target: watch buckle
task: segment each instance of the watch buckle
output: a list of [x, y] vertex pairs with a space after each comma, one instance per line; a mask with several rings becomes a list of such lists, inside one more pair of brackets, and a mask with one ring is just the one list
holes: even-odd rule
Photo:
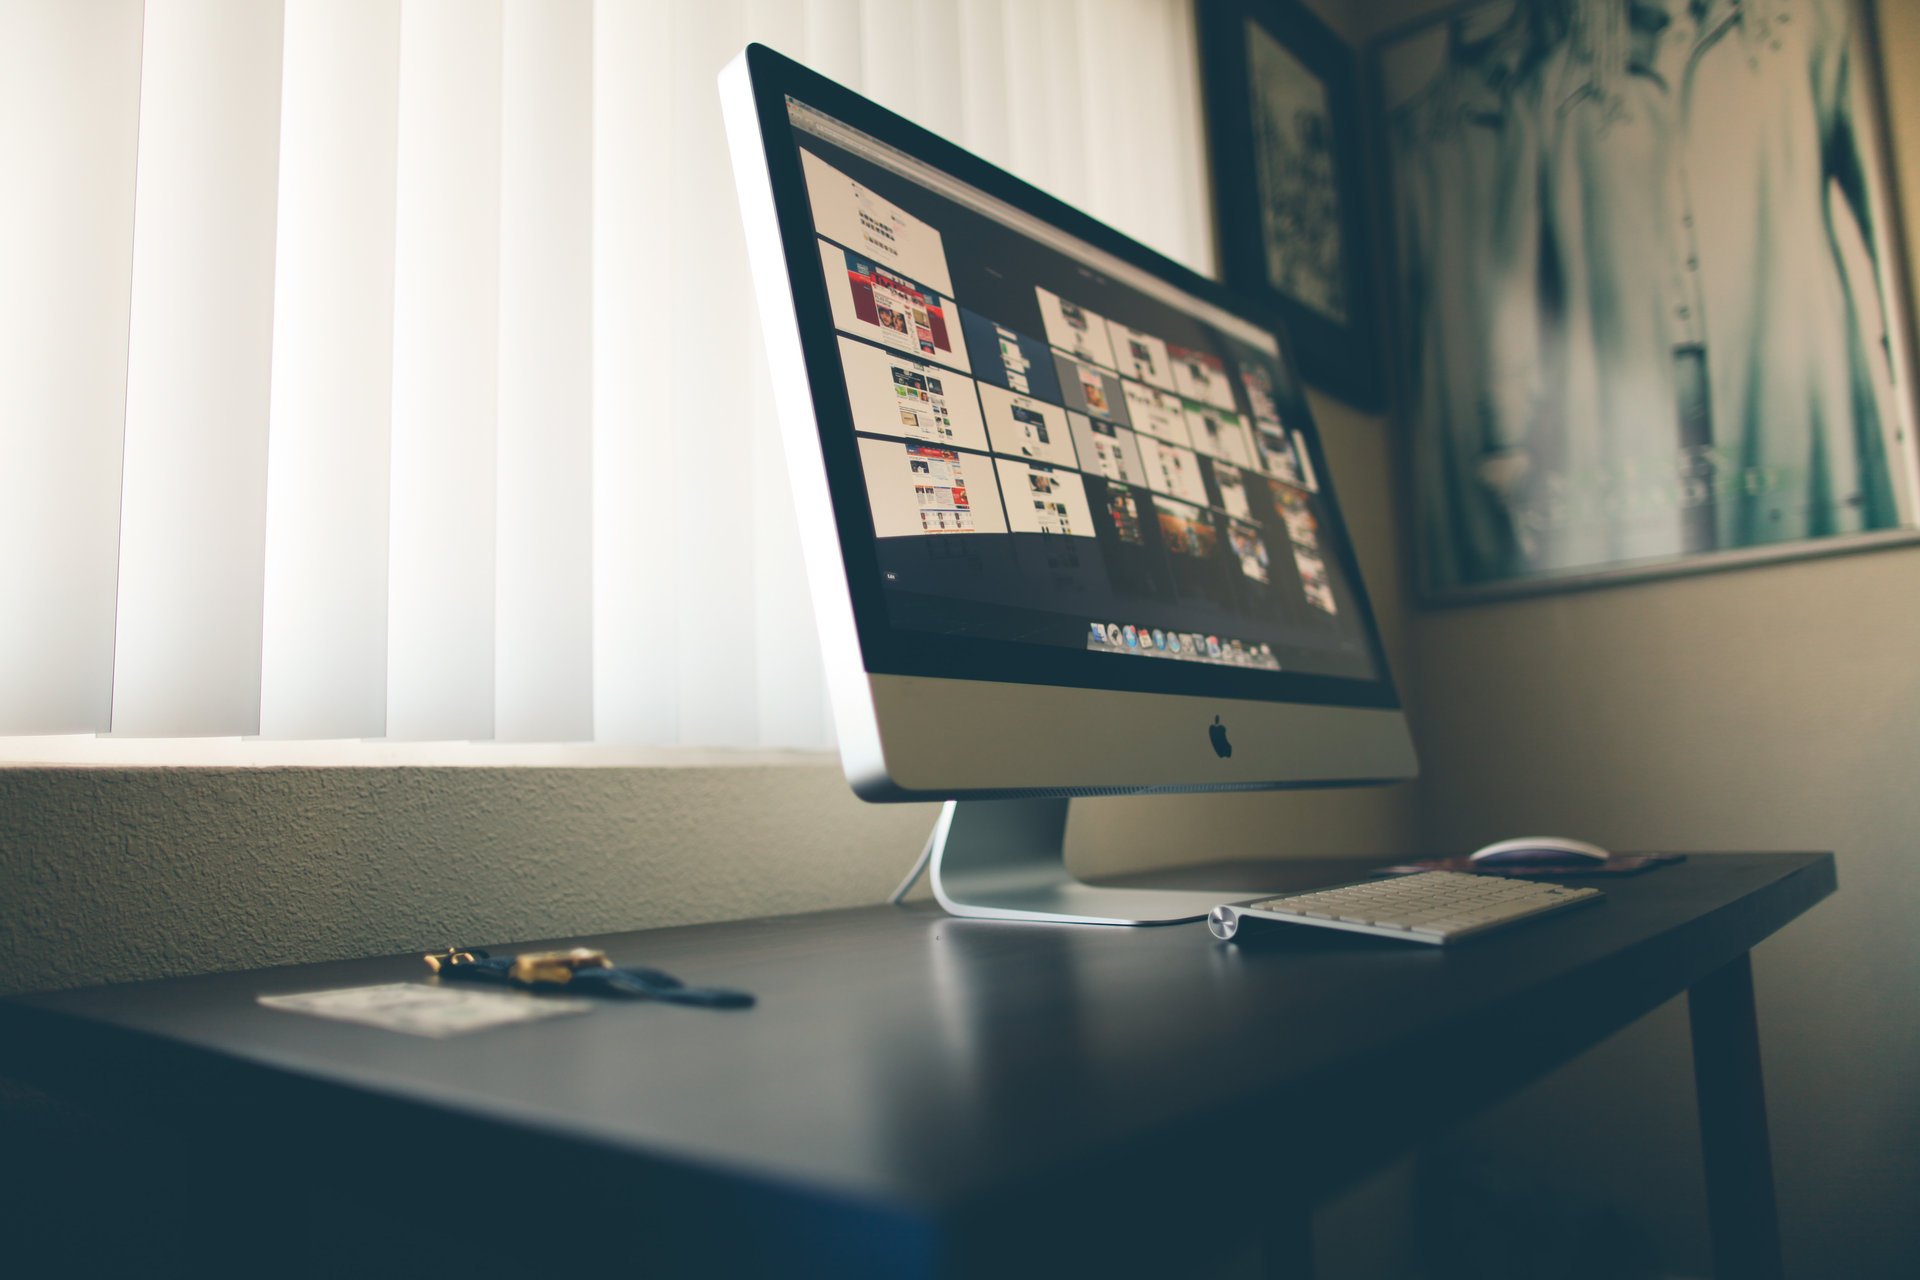
[[581, 970], [614, 968], [605, 952], [586, 948], [574, 948], [569, 950], [529, 953], [515, 957], [509, 972], [510, 978], [517, 983], [529, 985], [565, 985]]
[[489, 953], [479, 948], [464, 949], [450, 946], [443, 951], [424, 955], [423, 959], [430, 971], [437, 974], [447, 969], [473, 964], [480, 960], [489, 958]]

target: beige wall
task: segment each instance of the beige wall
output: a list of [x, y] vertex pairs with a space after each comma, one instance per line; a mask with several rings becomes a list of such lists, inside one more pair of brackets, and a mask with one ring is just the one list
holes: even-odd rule
[[[1840, 893], [1756, 951], [1755, 970], [1789, 1274], [1810, 1277], [1904, 1274], [1920, 1252], [1920, 930], [1920, 785], [1920, 549], [1901, 549], [1411, 616], [1417, 739], [1426, 773], [1419, 788], [1422, 829], [1432, 843], [1459, 848], [1531, 830], [1579, 835], [1619, 848], [1837, 850]], [[1653, 1226], [1668, 1268], [1707, 1273], [1684, 1008], [1662, 1011], [1489, 1118], [1471, 1138], [1622, 1200]], [[1920, 173], [1920, 80], [1904, 74], [1889, 84], [1897, 172]], [[1920, 67], [1920, 3], [1883, 4], [1883, 66]], [[1364, 27], [1377, 34], [1438, 6], [1415, 0], [1374, 0]], [[1908, 182], [1907, 241], [1920, 245], [1920, 195]]]

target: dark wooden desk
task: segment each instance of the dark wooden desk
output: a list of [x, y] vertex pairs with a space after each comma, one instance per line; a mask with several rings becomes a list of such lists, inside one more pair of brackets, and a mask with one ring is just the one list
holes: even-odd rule
[[[1214, 944], [1201, 924], [1142, 929], [963, 922], [924, 909], [870, 908], [588, 939], [616, 958], [759, 993], [757, 1009], [730, 1013], [634, 1003], [440, 1042], [265, 1009], [255, 997], [425, 977], [417, 955], [67, 991], [0, 1002], [0, 1068], [147, 1134], [171, 1179], [196, 1181], [224, 1247], [247, 1259], [279, 1249], [297, 1257], [381, 1256], [395, 1238], [436, 1238], [434, 1260], [549, 1272], [589, 1260], [699, 1272], [843, 1275], [1197, 1273], [1211, 1250], [1261, 1231], [1276, 1273], [1299, 1266], [1309, 1207], [1423, 1139], [1521, 1086], [1680, 992], [1689, 992], [1718, 1273], [1761, 1278], [1779, 1270], [1747, 951], [1836, 888], [1830, 854], [1722, 854], [1605, 885], [1608, 901], [1449, 951], [1303, 928], [1239, 946]], [[1293, 863], [1227, 872], [1239, 883], [1325, 883], [1355, 868]]]

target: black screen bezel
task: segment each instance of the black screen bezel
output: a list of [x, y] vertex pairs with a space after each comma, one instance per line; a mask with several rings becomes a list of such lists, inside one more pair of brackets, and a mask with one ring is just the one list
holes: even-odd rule
[[889, 618], [857, 439], [794, 126], [787, 113], [788, 96], [1275, 335], [1285, 368], [1298, 370], [1280, 322], [1256, 298], [1242, 297], [964, 150], [763, 45], [749, 44], [746, 56], [846, 577], [864, 666], [868, 673], [1397, 710], [1401, 707], [1311, 414], [1301, 424], [1332, 535], [1331, 548], [1346, 576], [1379, 679], [1370, 680], [1141, 657], [1048, 645], [896, 629]]

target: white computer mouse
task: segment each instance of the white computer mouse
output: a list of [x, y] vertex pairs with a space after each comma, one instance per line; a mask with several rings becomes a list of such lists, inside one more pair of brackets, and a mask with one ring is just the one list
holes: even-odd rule
[[1562, 837], [1544, 836], [1531, 836], [1504, 840], [1483, 847], [1470, 855], [1472, 862], [1494, 865], [1568, 865], [1608, 861], [1611, 855], [1605, 850], [1590, 843]]

